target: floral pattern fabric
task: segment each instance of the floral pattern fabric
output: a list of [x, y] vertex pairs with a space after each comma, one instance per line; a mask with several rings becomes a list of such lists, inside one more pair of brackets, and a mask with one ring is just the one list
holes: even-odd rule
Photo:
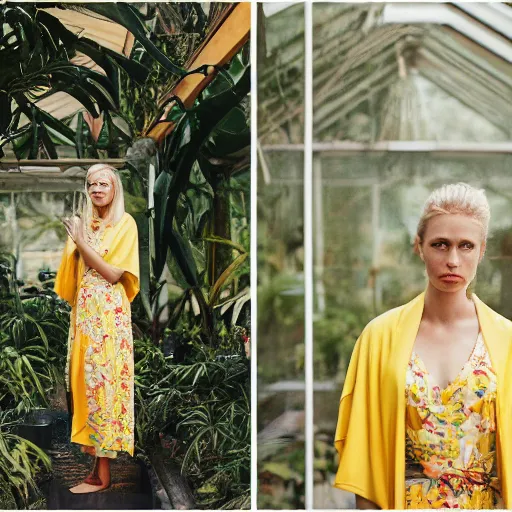
[[[133, 455], [134, 443], [134, 377], [133, 346], [130, 303], [121, 282], [112, 285], [94, 269], [86, 268], [80, 284], [72, 314], [74, 329], [70, 329], [72, 349], [71, 363], [80, 366], [80, 379], [85, 380], [85, 397], [79, 395], [71, 388], [74, 406], [73, 431], [78, 432], [72, 441], [95, 447], [97, 456], [115, 458], [118, 451], [125, 451]], [[111, 227], [93, 225], [93, 230], [89, 235], [88, 244], [104, 258], [109, 249], [101, 249], [104, 233]], [[74, 414], [77, 407], [86, 409], [86, 414]], [[77, 425], [83, 415], [86, 425]]]
[[413, 351], [407, 370], [406, 395], [406, 508], [452, 508], [483, 509], [504, 508], [496, 467], [496, 376], [491, 364], [482, 335], [480, 334], [470, 357], [456, 378], [444, 390], [432, 383], [431, 378], [422, 360]]

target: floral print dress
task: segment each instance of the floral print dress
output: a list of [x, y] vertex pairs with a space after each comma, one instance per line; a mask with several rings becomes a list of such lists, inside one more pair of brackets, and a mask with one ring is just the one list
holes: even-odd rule
[[483, 509], [504, 508], [496, 467], [496, 376], [491, 364], [481, 332], [470, 357], [454, 381], [442, 390], [431, 382], [431, 378], [423, 362], [414, 351], [411, 356], [407, 370], [406, 391], [406, 508], [452, 508]]
[[[136, 223], [126, 212], [119, 225], [114, 226], [94, 220], [88, 234], [88, 244], [103, 258], [117, 268], [125, 270], [122, 278], [116, 284], [111, 284], [96, 270], [84, 266], [79, 268], [77, 273], [82, 275], [77, 284], [76, 301], [71, 312], [66, 375], [70, 385], [73, 412], [71, 441], [80, 445], [94, 447], [97, 456], [115, 458], [120, 450], [133, 455], [134, 448], [134, 366], [130, 300], [137, 291], [138, 273], [138, 253]], [[62, 266], [61, 282], [66, 279], [65, 261]]]

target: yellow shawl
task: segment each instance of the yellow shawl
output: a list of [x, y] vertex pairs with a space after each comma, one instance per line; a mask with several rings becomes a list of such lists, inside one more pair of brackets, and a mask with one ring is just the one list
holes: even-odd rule
[[[125, 212], [119, 222], [113, 228], [107, 228], [99, 251], [105, 261], [115, 267], [125, 271], [120, 280], [125, 289], [128, 300], [132, 301], [139, 291], [139, 260], [137, 230], [136, 223], [132, 216]], [[54, 290], [57, 294], [73, 306], [75, 302], [80, 283], [85, 271], [85, 265], [72, 239], [69, 236], [64, 249], [60, 266], [56, 278]]]
[[[405, 505], [405, 393], [406, 371], [421, 320], [424, 304], [424, 292], [406, 305], [391, 310], [378, 317], [368, 324], [356, 343], [348, 370], [340, 402], [338, 421], [335, 437], [335, 445], [340, 457], [334, 486], [357, 494], [375, 503], [382, 509], [403, 509]], [[481, 330], [492, 364], [497, 376], [497, 454], [498, 474], [501, 481], [502, 493], [507, 508], [512, 507], [512, 469], [507, 466], [512, 463], [512, 392], [510, 378], [512, 371], [511, 351], [512, 323], [495, 312], [473, 295]]]

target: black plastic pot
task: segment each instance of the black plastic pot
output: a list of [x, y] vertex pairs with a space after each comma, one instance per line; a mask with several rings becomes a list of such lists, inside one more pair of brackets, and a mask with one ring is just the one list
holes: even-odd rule
[[32, 442], [42, 449], [46, 450], [50, 449], [51, 445], [53, 430], [53, 419], [51, 415], [42, 410], [35, 410], [30, 413], [24, 423], [17, 426], [17, 435]]

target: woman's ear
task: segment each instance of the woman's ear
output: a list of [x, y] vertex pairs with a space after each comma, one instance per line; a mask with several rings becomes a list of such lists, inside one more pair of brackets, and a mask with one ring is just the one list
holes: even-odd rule
[[418, 235], [416, 235], [414, 242], [414, 252], [419, 255], [422, 261], [424, 261], [424, 258], [422, 249], [421, 245], [421, 241]]
[[486, 241], [484, 241], [481, 246], [480, 251], [479, 259], [479, 263], [481, 262], [484, 256], [486, 248]]

